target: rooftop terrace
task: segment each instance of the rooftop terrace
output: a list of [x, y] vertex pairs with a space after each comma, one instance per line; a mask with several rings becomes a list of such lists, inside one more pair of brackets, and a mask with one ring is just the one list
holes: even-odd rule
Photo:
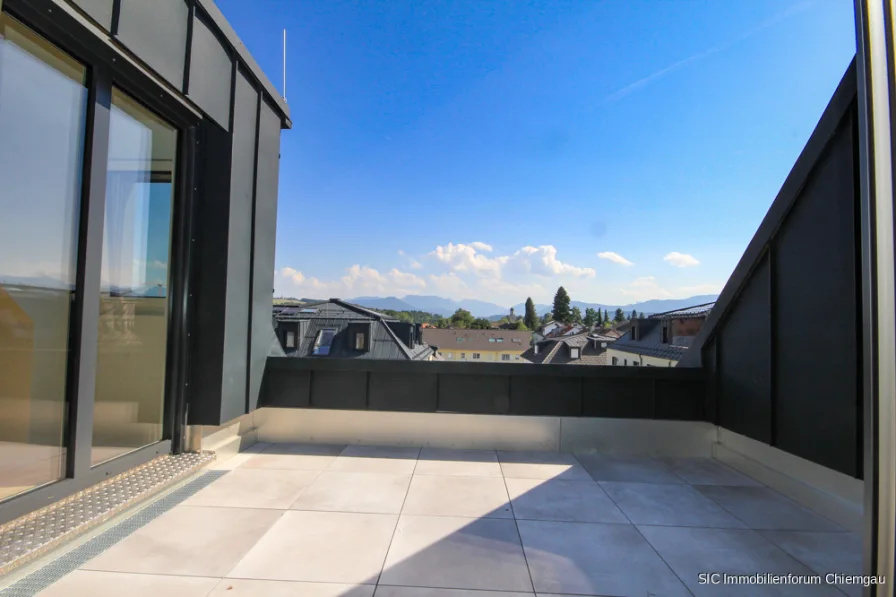
[[699, 572], [795, 574], [861, 574], [861, 542], [859, 537], [715, 459], [548, 452], [260, 443], [203, 473], [144, 526], [120, 533], [120, 540], [38, 594], [44, 597], [158, 596], [175, 597], [265, 597], [295, 595], [322, 597], [507, 597], [565, 595], [687, 596], [692, 595], [861, 595], [856, 586], [721, 586], [699, 583]]

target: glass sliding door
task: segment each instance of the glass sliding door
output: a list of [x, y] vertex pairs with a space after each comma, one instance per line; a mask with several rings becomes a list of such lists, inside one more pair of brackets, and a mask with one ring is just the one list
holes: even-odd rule
[[70, 311], [75, 288], [81, 178], [87, 99], [86, 68], [30, 29], [5, 14], [0, 14], [0, 500], [61, 478], [65, 475], [66, 449], [65, 440], [68, 408], [66, 392], [69, 346]]
[[99, 333], [91, 461], [94, 465], [163, 439], [169, 297], [168, 275], [177, 137], [177, 130], [118, 89], [114, 89], [112, 96], [101, 277]]

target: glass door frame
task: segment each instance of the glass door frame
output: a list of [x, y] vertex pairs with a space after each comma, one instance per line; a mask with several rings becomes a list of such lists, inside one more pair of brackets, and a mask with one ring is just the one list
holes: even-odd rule
[[[103, 480], [150, 461], [160, 455], [184, 451], [187, 394], [189, 386], [191, 255], [195, 237], [193, 222], [196, 160], [202, 115], [135, 61], [118, 51], [79, 14], [62, 10], [53, 0], [2, 0], [0, 8], [82, 63], [88, 70], [88, 95], [85, 121], [78, 231], [76, 289], [72, 297], [66, 394], [68, 416], [65, 429], [66, 463], [64, 477], [0, 502], [0, 524], [73, 494]], [[166, 373], [162, 440], [92, 467], [91, 462], [100, 303], [100, 276], [102, 261], [112, 90], [114, 85], [178, 130], [169, 260]], [[191, 46], [193, 5], [189, 2], [191, 15], [186, 48]]]

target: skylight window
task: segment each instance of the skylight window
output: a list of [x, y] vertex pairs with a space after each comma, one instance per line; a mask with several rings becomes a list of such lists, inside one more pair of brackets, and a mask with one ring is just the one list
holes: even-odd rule
[[501, 343], [505, 342], [503, 341], [505, 340], [501, 337], [500, 337], [496, 339], [496, 342]]
[[325, 356], [329, 355], [333, 339], [336, 333], [336, 329], [325, 329], [318, 332], [315, 342], [313, 351], [313, 355]]

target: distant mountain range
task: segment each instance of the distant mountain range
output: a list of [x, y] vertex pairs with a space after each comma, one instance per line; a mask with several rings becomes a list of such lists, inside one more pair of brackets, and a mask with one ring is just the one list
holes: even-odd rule
[[[473, 299], [455, 300], [434, 296], [407, 295], [401, 298], [395, 297], [361, 297], [346, 299], [349, 302], [373, 309], [386, 309], [398, 311], [422, 311], [448, 317], [460, 308], [468, 310], [475, 317], [482, 317], [497, 321], [509, 313], [509, 309], [493, 303]], [[624, 305], [612, 305], [571, 301], [571, 306], [578, 306], [583, 313], [588, 308], [607, 310], [611, 315], [619, 307], [628, 315], [633, 309], [647, 314], [658, 313], [716, 301], [719, 295], [699, 295], [682, 299], [658, 299]], [[552, 305], [536, 304], [536, 310], [540, 316], [551, 311]], [[522, 316], [526, 306], [522, 303], [513, 307], [516, 314]]]

